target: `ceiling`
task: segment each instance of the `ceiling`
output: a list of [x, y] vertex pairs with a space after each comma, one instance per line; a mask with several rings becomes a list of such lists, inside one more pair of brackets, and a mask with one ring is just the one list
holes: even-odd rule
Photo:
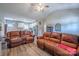
[[65, 9], [78, 8], [79, 8], [79, 4], [75, 3], [70, 4], [66, 3], [48, 3], [44, 4], [43, 2], [43, 4], [48, 6], [48, 8], [45, 8], [44, 11], [39, 11], [39, 12], [34, 10], [31, 4], [32, 3], [0, 3], [0, 14], [6, 17], [9, 17], [18, 18], [19, 21], [21, 19], [22, 21], [22, 19], [33, 22], [34, 21], [41, 19], [43, 19], [49, 15], [51, 14], [49, 13], [53, 13], [55, 11]]

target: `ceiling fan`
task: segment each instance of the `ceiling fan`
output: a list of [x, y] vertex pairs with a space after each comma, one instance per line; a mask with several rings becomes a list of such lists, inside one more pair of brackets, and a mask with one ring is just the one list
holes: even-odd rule
[[35, 11], [44, 11], [44, 9], [49, 8], [49, 6], [45, 4], [41, 3], [31, 3], [31, 5]]

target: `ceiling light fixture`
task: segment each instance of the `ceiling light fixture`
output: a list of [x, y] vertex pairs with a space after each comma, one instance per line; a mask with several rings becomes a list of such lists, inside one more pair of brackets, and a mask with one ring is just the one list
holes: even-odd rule
[[37, 11], [42, 11], [49, 6], [41, 3], [36, 3], [38, 4], [32, 4], [34, 10]]

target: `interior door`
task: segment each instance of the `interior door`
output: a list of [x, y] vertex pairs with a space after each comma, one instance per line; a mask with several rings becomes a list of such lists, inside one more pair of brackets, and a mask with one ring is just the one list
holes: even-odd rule
[[49, 32], [53, 32], [53, 26], [47, 26], [46, 31]]

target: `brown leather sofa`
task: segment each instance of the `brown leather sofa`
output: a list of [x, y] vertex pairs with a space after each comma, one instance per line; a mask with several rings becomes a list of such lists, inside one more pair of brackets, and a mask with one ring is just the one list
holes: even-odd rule
[[53, 55], [64, 56], [78, 55], [79, 55], [79, 45], [78, 47], [79, 43], [79, 40], [77, 36], [63, 33], [51, 32], [53, 33], [49, 32], [46, 32], [42, 35], [44, 36], [38, 36], [37, 39], [37, 43], [38, 47], [48, 52]]
[[[27, 43], [27, 42], [30, 43], [32, 43], [34, 39], [34, 37], [30, 36], [29, 37], [30, 34], [27, 35], [29, 36], [26, 36], [25, 31], [10, 31], [12, 32], [7, 32], [7, 35], [6, 40], [8, 43], [8, 47], [15, 47], [19, 45], [21, 45]], [[33, 34], [32, 33], [32, 35], [33, 35]], [[31, 37], [33, 38], [30, 38]], [[28, 42], [28, 41], [29, 41], [30, 42]]]

